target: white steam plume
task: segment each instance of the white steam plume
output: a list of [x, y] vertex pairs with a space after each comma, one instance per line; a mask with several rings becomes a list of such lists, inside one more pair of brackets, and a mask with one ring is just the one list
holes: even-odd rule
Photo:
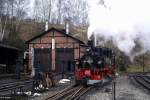
[[[89, 23], [90, 25], [88, 29], [88, 36], [89, 38], [92, 34], [93, 33], [101, 37], [104, 37], [105, 40], [112, 40], [115, 45], [119, 48], [119, 50], [123, 51], [124, 53], [132, 58], [147, 51], [150, 51], [150, 5], [150, 0], [103, 0], [105, 2], [102, 2], [102, 0], [90, 0], [88, 0], [89, 6], [90, 8], [88, 13], [89, 17]], [[138, 51], [134, 52], [134, 49], [136, 45], [136, 42], [134, 42], [138, 40], [138, 42], [141, 46], [143, 48]]]

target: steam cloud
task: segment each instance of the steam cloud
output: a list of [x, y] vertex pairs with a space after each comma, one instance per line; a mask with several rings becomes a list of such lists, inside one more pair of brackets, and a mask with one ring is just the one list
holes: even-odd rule
[[[147, 52], [145, 51], [150, 51], [150, 5], [150, 1], [148, 0], [104, 0], [104, 2], [101, 0], [88, 0], [89, 6], [90, 7], [89, 10], [88, 14], [89, 16], [89, 21], [90, 25], [88, 29], [88, 37], [89, 37], [93, 34], [104, 38], [106, 40], [104, 41], [112, 40], [114, 44], [115, 45], [123, 52], [127, 55], [132, 59], [136, 56], [140, 54]], [[136, 50], [137, 51], [134, 50], [137, 45], [137, 41], [138, 43], [142, 49]]]

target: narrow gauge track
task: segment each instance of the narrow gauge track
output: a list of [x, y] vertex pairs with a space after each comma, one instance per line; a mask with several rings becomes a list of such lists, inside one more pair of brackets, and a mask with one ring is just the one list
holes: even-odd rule
[[17, 81], [6, 83], [0, 84], [0, 88], [2, 88], [13, 85], [17, 85], [30, 83], [33, 81], [30, 79], [26, 79], [24, 80]]
[[0, 86], [4, 84], [11, 84], [9, 83], [13, 84], [14, 82], [14, 84], [18, 82], [21, 82], [31, 80], [31, 78], [25, 78], [21, 79], [17, 80], [19, 79], [15, 80], [11, 81], [13, 80], [6, 82], [0, 82]]
[[88, 91], [93, 88], [92, 86], [88, 87], [81, 86], [71, 85], [73, 86], [68, 86], [70, 87], [66, 88], [63, 90], [59, 92], [58, 92], [55, 94], [45, 99], [46, 100], [77, 100], [78, 99], [84, 94]]
[[150, 76], [146, 76], [148, 80], [149, 79], [150, 81]]
[[33, 82], [31, 79], [25, 79], [23, 80], [17, 81], [6, 83], [0, 84], [0, 92], [8, 91], [11, 90], [15, 90], [19, 88], [20, 90], [24, 87], [28, 85], [26, 84]]
[[145, 88], [150, 91], [150, 81], [149, 77], [145, 76], [140, 75], [142, 76], [139, 75], [137, 76], [133, 76], [134, 80], [139, 84]]

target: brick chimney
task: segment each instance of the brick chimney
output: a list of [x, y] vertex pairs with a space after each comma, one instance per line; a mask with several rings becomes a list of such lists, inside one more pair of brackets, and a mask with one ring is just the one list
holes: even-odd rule
[[45, 26], [45, 31], [49, 30], [48, 29], [48, 21], [46, 19]]
[[65, 24], [66, 35], [67, 34], [69, 34], [69, 19], [66, 19]]

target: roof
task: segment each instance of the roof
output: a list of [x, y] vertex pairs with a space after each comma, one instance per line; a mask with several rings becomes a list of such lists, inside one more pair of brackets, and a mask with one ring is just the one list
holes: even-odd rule
[[66, 34], [66, 32], [62, 29], [50, 28], [49, 30], [45, 31], [42, 33], [34, 37], [27, 41], [25, 42], [28, 43], [29, 43], [34, 40], [52, 31], [56, 31], [68, 37], [69, 37], [78, 42], [81, 44], [84, 44], [84, 42], [68, 34]]
[[8, 49], [20, 51], [20, 49], [12, 46], [0, 43], [0, 48], [7, 48]]
[[88, 45], [84, 44], [80, 44], [81, 47], [90, 47]]

